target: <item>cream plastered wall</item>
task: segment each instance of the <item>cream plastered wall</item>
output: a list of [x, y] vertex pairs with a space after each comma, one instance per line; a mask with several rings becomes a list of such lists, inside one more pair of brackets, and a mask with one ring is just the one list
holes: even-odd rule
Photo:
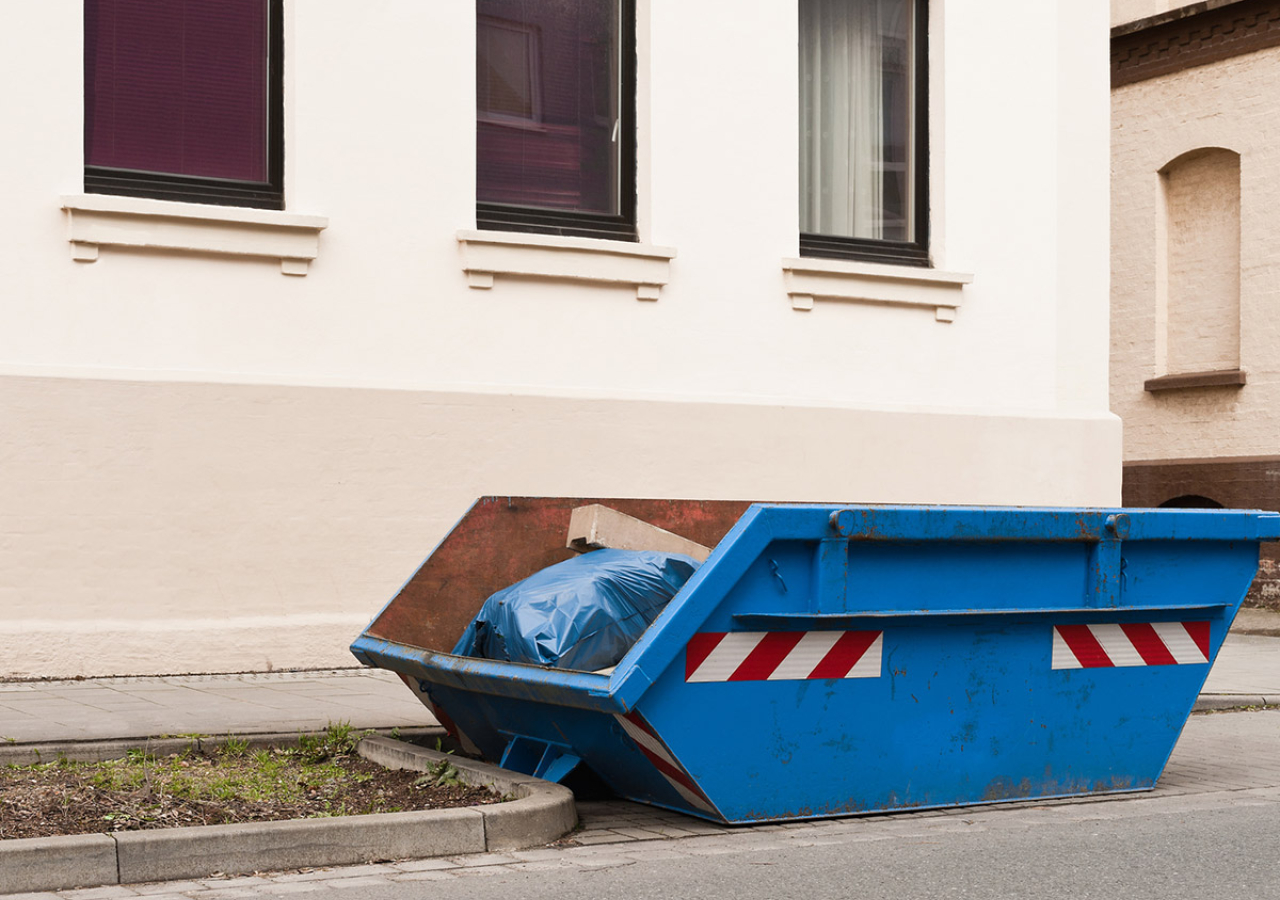
[[[758, 0], [737, 4], [731, 18], [712, 0], [639, 1], [639, 258], [600, 258], [565, 241], [512, 254], [469, 233], [474, 227], [474, 12], [469, 3], [286, 1], [286, 213], [215, 222], [156, 215], [156, 205], [81, 196], [81, 9], [72, 1], [24, 6], [21, 28], [0, 29], [0, 77], [21, 88], [0, 94], [0, 115], [19, 140], [2, 145], [5, 212], [0, 218], [1, 516], [0, 675], [196, 671], [348, 664], [345, 646], [476, 495], [495, 493], [1105, 505], [1119, 502], [1120, 425], [1107, 411], [1107, 18], [1102, 1], [931, 3], [931, 243], [938, 282], [838, 265], [835, 274], [797, 268], [796, 54], [795, 5]], [[589, 271], [626, 277], [616, 286], [569, 277]], [[1010, 21], [1050, 40], [1009, 41]], [[533, 265], [559, 274], [533, 279], [502, 270]]]
[[1184, 0], [1111, 0], [1111, 26], [1115, 27], [1170, 12], [1194, 6], [1200, 9], [1221, 7], [1240, 0], [1200, 0], [1194, 3], [1189, 3]]
[[[1273, 88], [1280, 77], [1280, 48], [1235, 57], [1215, 64], [1118, 88], [1113, 94], [1113, 299], [1112, 408], [1125, 422], [1125, 456], [1128, 460], [1209, 458], [1275, 455], [1280, 437], [1280, 369], [1275, 362], [1280, 346], [1280, 257], [1276, 253], [1280, 231], [1280, 97]], [[1148, 393], [1143, 388], [1145, 380], [1165, 373], [1159, 364], [1161, 323], [1157, 315], [1162, 248], [1159, 242], [1162, 190], [1158, 173], [1170, 162], [1198, 148], [1220, 148], [1240, 154], [1239, 303], [1239, 365], [1248, 375], [1244, 388], [1214, 388]], [[1220, 252], [1229, 256], [1236, 252], [1230, 241], [1224, 241]]]
[[1183, 0], [1111, 0], [1111, 23], [1113, 27], [1157, 15], [1187, 5]]

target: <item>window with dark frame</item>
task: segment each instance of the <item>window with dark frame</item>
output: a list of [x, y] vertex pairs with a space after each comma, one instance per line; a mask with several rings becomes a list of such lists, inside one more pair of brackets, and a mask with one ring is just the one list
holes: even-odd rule
[[800, 32], [799, 98], [800, 194], [800, 255], [928, 267], [927, 0], [799, 0]]
[[477, 223], [479, 228], [635, 241], [635, 67], [634, 0], [477, 0]]
[[84, 101], [85, 190], [89, 192], [283, 210], [283, 0], [84, 0]]

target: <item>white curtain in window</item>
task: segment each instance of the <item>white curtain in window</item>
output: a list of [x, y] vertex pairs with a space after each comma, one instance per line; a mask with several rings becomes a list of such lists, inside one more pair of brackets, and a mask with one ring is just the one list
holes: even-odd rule
[[906, 0], [800, 0], [800, 203], [802, 232], [872, 239], [884, 239], [885, 75], [883, 36], [901, 28]]

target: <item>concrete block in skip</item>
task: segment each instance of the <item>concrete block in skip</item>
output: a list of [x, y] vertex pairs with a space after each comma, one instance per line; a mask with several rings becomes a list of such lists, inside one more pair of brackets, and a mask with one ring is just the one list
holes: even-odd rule
[[116, 843], [111, 836], [99, 834], [8, 840], [0, 842], [0, 894], [63, 890], [86, 886], [96, 886], [117, 883]]
[[566, 546], [579, 551], [603, 548], [650, 551], [683, 554], [704, 562], [711, 552], [709, 548], [653, 525], [600, 504], [593, 504], [574, 509], [571, 514]]
[[476, 853], [485, 850], [484, 817], [473, 808], [231, 825], [207, 826], [161, 831], [135, 832], [118, 835], [119, 869], [121, 883], [173, 880], [206, 876], [213, 872], [241, 874], [255, 871], [352, 864], [376, 860]]

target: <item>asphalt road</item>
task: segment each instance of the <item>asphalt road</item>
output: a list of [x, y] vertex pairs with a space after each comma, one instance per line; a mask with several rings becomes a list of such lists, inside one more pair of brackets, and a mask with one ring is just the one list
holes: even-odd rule
[[1052, 823], [1029, 822], [1025, 811], [1010, 811], [1003, 822], [959, 818], [916, 835], [860, 841], [854, 838], [819, 845], [775, 847], [696, 857], [640, 860], [601, 869], [523, 872], [427, 883], [363, 888], [359, 893], [370, 900], [464, 898], [476, 900], [599, 900], [605, 898], [732, 900], [776, 898], [885, 900], [907, 898], [1052, 898], [1126, 900], [1182, 898], [1280, 898], [1280, 790], [1267, 795], [1236, 798], [1224, 806], [1203, 808], [1203, 801], [1170, 801], [1148, 806], [1140, 814], [1115, 816], [1113, 811], [1094, 806], [1099, 818], [1085, 817]]

